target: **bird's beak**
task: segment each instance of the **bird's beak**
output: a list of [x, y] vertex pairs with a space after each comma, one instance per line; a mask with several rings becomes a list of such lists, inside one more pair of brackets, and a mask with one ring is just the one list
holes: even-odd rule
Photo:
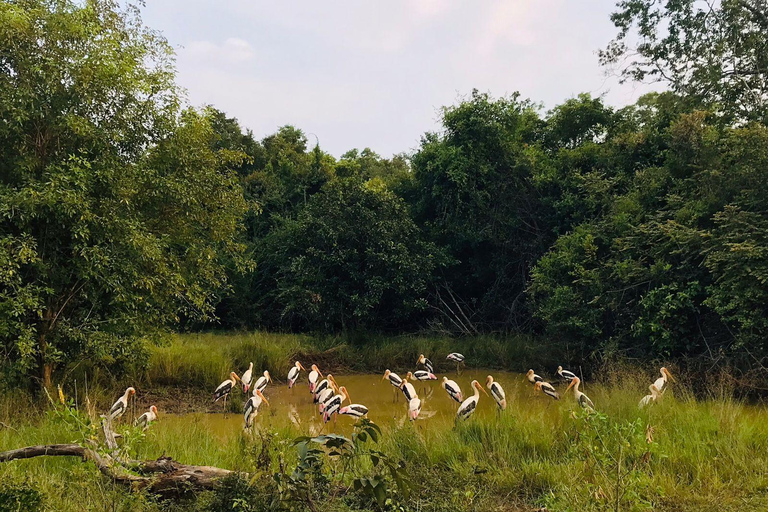
[[573, 387], [575, 380], [571, 380], [571, 381], [566, 389], [566, 393]]
[[267, 371], [267, 381], [271, 383], [272, 381], [270, 374]]
[[672, 375], [668, 370], [665, 370], [665, 372], [668, 378], [674, 382], [676, 382], [675, 378]]
[[476, 387], [488, 396], [489, 396], [486, 390], [478, 383], [477, 382]]
[[269, 401], [266, 398], [261, 391], [258, 391], [258, 394], [267, 405], [269, 405]]
[[299, 367], [302, 371], [306, 371], [306, 370], [299, 361]]
[[382, 378], [381, 380], [385, 380], [387, 379], [387, 375], [385, 374]]

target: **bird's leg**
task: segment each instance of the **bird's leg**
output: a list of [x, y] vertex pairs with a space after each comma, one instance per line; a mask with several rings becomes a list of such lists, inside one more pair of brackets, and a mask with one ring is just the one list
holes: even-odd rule
[[224, 418], [228, 417], [227, 416], [227, 408], [226, 403], [227, 405], [228, 394], [224, 396], [223, 407]]

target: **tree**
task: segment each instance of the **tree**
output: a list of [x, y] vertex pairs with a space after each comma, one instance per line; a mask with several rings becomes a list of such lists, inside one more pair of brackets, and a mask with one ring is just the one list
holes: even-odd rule
[[245, 207], [240, 188], [228, 167], [241, 163], [241, 153], [212, 150], [214, 135], [209, 119], [193, 110], [179, 112], [180, 101], [174, 83], [172, 52], [163, 38], [143, 26], [134, 6], [121, 10], [117, 1], [97, 0], [82, 3], [65, 0], [22, 0], [0, 4], [0, 152], [0, 340], [7, 363], [3, 369], [18, 379], [36, 372], [42, 384], [51, 387], [54, 371], [63, 364], [84, 359], [121, 368], [142, 352], [141, 340], [179, 317], [204, 317], [211, 313], [216, 294], [224, 285], [223, 256], [235, 258], [242, 249], [235, 241]]
[[617, 36], [600, 54], [601, 63], [608, 66], [617, 66], [621, 80], [653, 81], [666, 83], [677, 93], [706, 108], [714, 108], [723, 113], [726, 122], [755, 120], [768, 123], [768, 3], [764, 0], [688, 0], [661, 2], [654, 0], [623, 0], [617, 3], [618, 10], [610, 17], [619, 31]]

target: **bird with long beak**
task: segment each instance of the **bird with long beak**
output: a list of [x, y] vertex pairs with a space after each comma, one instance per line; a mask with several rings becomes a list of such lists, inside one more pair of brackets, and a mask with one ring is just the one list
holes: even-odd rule
[[213, 403], [217, 402], [219, 399], [224, 398], [224, 410], [226, 413], [226, 401], [228, 396], [232, 390], [236, 385], [239, 378], [235, 372], [230, 372], [230, 378], [222, 382], [215, 390], [213, 394]]
[[319, 379], [323, 377], [322, 373], [321, 373], [316, 364], [311, 365], [311, 371], [309, 372], [308, 377], [309, 389], [310, 393], [315, 393], [315, 388]]
[[339, 408], [338, 414], [343, 415], [347, 415], [352, 416], [358, 418], [366, 417], [369, 411], [367, 407], [361, 404], [352, 404], [347, 406]]
[[664, 394], [667, 388], [668, 384], [668, 380], [675, 382], [675, 380], [671, 374], [666, 368], [665, 366], [660, 369], [661, 376], [653, 383], [659, 391], [660, 394]]
[[255, 382], [254, 387], [256, 389], [263, 392], [267, 385], [267, 383], [271, 383], [272, 381], [271, 377], [268, 371], [265, 370], [260, 378]]
[[156, 421], [158, 416], [158, 411], [156, 406], [152, 405], [149, 410], [136, 419], [134, 423], [135, 426], [141, 426], [143, 430], [147, 430], [149, 426], [152, 422]]
[[410, 380], [412, 376], [411, 372], [408, 372], [405, 379], [403, 379], [400, 385], [400, 389], [401, 389], [407, 401], [409, 401], [416, 397], [417, 395], [415, 388], [408, 380]]
[[446, 391], [451, 398], [460, 404], [462, 401], [462, 393], [459, 386], [455, 381], [451, 380], [444, 376], [442, 380], [442, 386]]
[[568, 370], [564, 370], [562, 366], [558, 366], [557, 370], [557, 374], [564, 380], [570, 383], [573, 379], [577, 377], [576, 374]]
[[428, 371], [422, 370], [418, 370], [412, 373], [410, 371], [408, 374], [413, 381], [420, 381], [437, 380], [437, 377], [432, 373]]
[[533, 369], [529, 369], [529, 370], [526, 374], [527, 379], [530, 383], [535, 384], [538, 382], [542, 382], [543, 381], [542, 377], [541, 377], [535, 373]]
[[320, 394], [325, 390], [330, 388], [333, 381], [333, 377], [331, 374], [327, 374], [326, 378], [318, 382], [316, 386], [315, 385], [315, 390], [313, 394], [313, 403], [318, 403], [318, 399]]
[[135, 393], [135, 389], [132, 387], [128, 387], [125, 391], [123, 395], [112, 405], [109, 412], [110, 420], [115, 420], [121, 417], [125, 412], [128, 408], [128, 404], [129, 400]]
[[430, 374], [434, 372], [434, 367], [432, 362], [423, 355], [425, 354], [420, 354], [419, 358], [417, 360], [417, 364], [419, 364], [423, 365], [426, 370]]
[[456, 367], [457, 373], [458, 375], [460, 372], [460, 367], [464, 361], [465, 360], [465, 356], [463, 354], [457, 352], [451, 353], [445, 358], [456, 363]]
[[388, 380], [393, 387], [397, 389], [394, 390], [393, 402], [397, 401], [399, 397], [399, 393], [398, 392], [400, 389], [403, 381], [401, 377], [395, 373], [387, 369], [384, 373], [382, 380]]
[[566, 392], [572, 388], [574, 389], [574, 395], [578, 403], [582, 408], [587, 410], [594, 411], [595, 409], [594, 405], [591, 399], [585, 394], [579, 390], [580, 380], [578, 377], [574, 376], [566, 390]]
[[484, 390], [477, 380], [472, 380], [471, 385], [474, 392], [473, 396], [469, 397], [462, 402], [457, 411], [456, 420], [465, 420], [471, 416], [476, 409], [479, 402], [480, 394], [480, 390], [487, 395], [489, 394]]
[[293, 367], [289, 370], [288, 375], [288, 388], [291, 389], [298, 379], [301, 371], [306, 371], [300, 362], [296, 361]]
[[504, 390], [499, 383], [494, 381], [494, 378], [490, 375], [488, 375], [486, 381], [486, 386], [490, 392], [490, 394], [496, 402], [500, 410], [506, 410], [507, 403]]
[[328, 374], [326, 378], [321, 381], [316, 388], [316, 392], [313, 396], [313, 403], [317, 403], [318, 405], [319, 412], [323, 412], [326, 403], [336, 394], [338, 394], [339, 388], [332, 374]]
[[334, 414], [338, 412], [342, 405], [345, 400], [351, 402], [349, 395], [345, 387], [341, 386], [339, 389], [339, 394], [333, 396], [333, 397], [327, 404], [325, 408], [323, 414], [323, 418], [325, 424], [333, 417], [335, 423], [335, 418]]
[[408, 405], [408, 416], [411, 421], [415, 421], [419, 415], [422, 407], [422, 401], [418, 396], [414, 396], [413, 398], [409, 400]]
[[542, 381], [539, 381], [534, 384], [534, 391], [540, 391], [547, 395], [556, 400], [560, 400], [560, 395], [550, 383]]
[[656, 402], [660, 397], [662, 395], [654, 383], [649, 386], [650, 394], [643, 397], [640, 401], [638, 405], [639, 408], [642, 409], [651, 404]]
[[245, 428], [248, 429], [253, 425], [253, 421], [257, 415], [260, 407], [262, 403], [270, 404], [259, 388], [254, 388], [254, 393], [245, 404], [243, 412], [245, 423]]
[[252, 378], [253, 364], [254, 363], [250, 362], [249, 367], [242, 375], [240, 380], [242, 385], [243, 393], [247, 393], [249, 389], [252, 382]]

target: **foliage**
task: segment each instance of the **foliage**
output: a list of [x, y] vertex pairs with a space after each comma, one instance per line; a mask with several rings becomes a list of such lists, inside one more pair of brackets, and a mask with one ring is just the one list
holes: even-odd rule
[[26, 482], [18, 483], [4, 481], [0, 486], [0, 512], [15, 512], [19, 511], [34, 512], [39, 510], [43, 510], [44, 496], [38, 489]]

